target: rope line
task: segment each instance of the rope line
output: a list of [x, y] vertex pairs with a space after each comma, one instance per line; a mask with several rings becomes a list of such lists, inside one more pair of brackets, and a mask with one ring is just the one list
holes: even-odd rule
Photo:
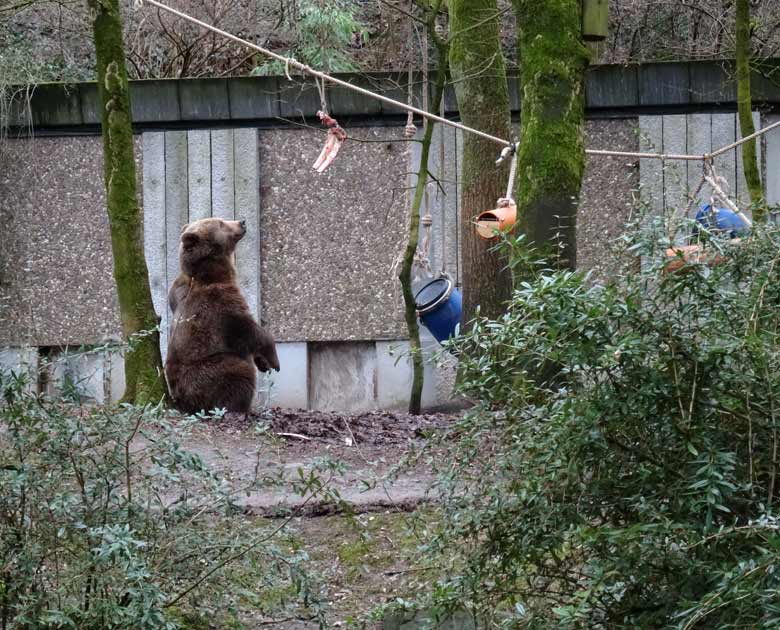
[[[134, 5], [137, 9], [147, 3], [237, 43], [284, 63], [287, 77], [291, 78], [288, 71], [290, 66], [323, 81], [327, 81], [366, 96], [397, 107], [430, 120], [462, 130], [505, 147], [513, 147], [512, 142], [472, 128], [462, 124], [374, 92], [312, 68], [298, 61], [292, 57], [284, 56], [241, 38], [155, 0], [135, 0]], [[664, 154], [586, 149], [584, 153], [591, 155], [668, 160], [706, 161], [735, 148], [766, 133], [771, 130], [780, 126], [780, 120], [748, 136], [710, 153], [700, 154]]]

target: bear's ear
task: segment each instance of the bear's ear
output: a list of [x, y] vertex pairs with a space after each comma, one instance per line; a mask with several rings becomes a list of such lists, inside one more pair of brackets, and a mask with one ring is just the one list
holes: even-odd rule
[[181, 235], [181, 240], [182, 244], [185, 249], [190, 249], [196, 245], [200, 241], [198, 234], [191, 232], [187, 232]]
[[181, 229], [181, 233], [183, 234], [187, 229], [190, 225], [191, 224], [185, 224]]

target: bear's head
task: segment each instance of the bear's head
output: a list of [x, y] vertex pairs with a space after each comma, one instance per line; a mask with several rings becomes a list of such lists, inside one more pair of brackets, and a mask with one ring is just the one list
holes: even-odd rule
[[180, 262], [182, 271], [191, 276], [218, 281], [232, 278], [235, 274], [233, 255], [237, 244], [246, 233], [245, 221], [235, 221], [216, 218], [200, 219], [183, 227], [180, 242]]

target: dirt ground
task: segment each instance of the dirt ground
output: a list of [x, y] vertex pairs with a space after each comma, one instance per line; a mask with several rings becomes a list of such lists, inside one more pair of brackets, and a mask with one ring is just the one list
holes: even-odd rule
[[[291, 482], [302, 473], [317, 469], [324, 457], [339, 463], [327, 486], [341, 497], [340, 503], [319, 496], [311, 500], [292, 491], [289, 483], [255, 491], [241, 498], [248, 515], [261, 520], [290, 518], [289, 529], [311, 559], [312, 567], [325, 585], [329, 626], [383, 628], [382, 624], [368, 616], [380, 605], [411, 596], [430, 583], [431, 569], [420, 564], [418, 549], [425, 539], [425, 523], [436, 522], [436, 493], [430, 489], [434, 479], [430, 463], [432, 458], [441, 457], [446, 447], [432, 445], [432, 439], [456, 421], [458, 413], [436, 413], [417, 416], [401, 413], [365, 413], [352, 415], [272, 408], [248, 417], [234, 414], [197, 425], [185, 448], [200, 455], [211, 466], [236, 479], [254, 474], [277, 475]], [[250, 612], [243, 622], [251, 628], [307, 629], [317, 627], [313, 622], [282, 616], [276, 618], [254, 617]]]
[[[251, 474], [283, 474], [290, 479], [312, 470], [325, 458], [339, 462], [341, 470], [332, 476], [330, 484], [355, 513], [387, 509], [408, 510], [430, 499], [428, 490], [433, 477], [426, 462], [433, 454], [429, 446], [429, 440], [455, 421], [456, 415], [440, 413], [415, 416], [407, 414], [373, 412], [354, 415], [274, 408], [246, 417], [242, 414], [229, 414], [224, 418], [203, 423], [196, 428], [186, 446], [213, 467], [235, 478], [245, 477]], [[251, 493], [241, 501], [250, 514], [269, 516], [301, 507], [304, 497], [276, 488]], [[340, 509], [315, 498], [303, 506], [305, 515], [325, 515]]]

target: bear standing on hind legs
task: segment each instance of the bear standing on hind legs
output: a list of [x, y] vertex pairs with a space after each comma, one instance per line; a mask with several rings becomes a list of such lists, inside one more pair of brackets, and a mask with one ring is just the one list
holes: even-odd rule
[[280, 370], [273, 337], [256, 323], [236, 282], [236, 272], [232, 258], [236, 246], [246, 232], [244, 222], [211, 218], [197, 221], [183, 227], [180, 244], [180, 275], [170, 289], [168, 298], [173, 317], [165, 368], [166, 375], [175, 406], [184, 413], [194, 413], [218, 408], [245, 413], [250, 411], [255, 389], [256, 371]]

